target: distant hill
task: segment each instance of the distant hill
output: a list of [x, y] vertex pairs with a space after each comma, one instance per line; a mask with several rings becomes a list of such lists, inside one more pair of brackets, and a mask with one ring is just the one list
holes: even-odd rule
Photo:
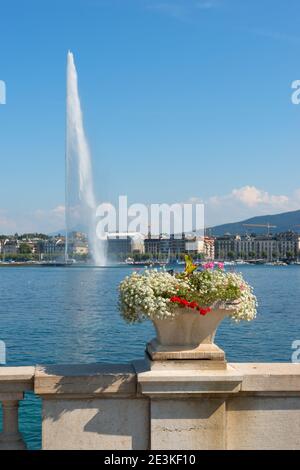
[[[49, 235], [47, 236], [51, 236], [51, 237], [60, 235], [65, 236], [66, 230], [67, 229], [63, 228], [60, 230], [55, 231], [47, 234]], [[87, 233], [87, 227], [83, 225], [77, 225], [71, 230], [79, 232]]]
[[[239, 222], [224, 224], [208, 228], [208, 234], [215, 236], [220, 236], [229, 233], [233, 235], [250, 233], [263, 234], [267, 233], [267, 227], [244, 227], [243, 223], [260, 224], [265, 224], [276, 225], [276, 228], [270, 228], [270, 233], [283, 232], [290, 230], [300, 233], [300, 210], [299, 210], [272, 215], [266, 215], [253, 217]], [[87, 232], [87, 228], [81, 224], [73, 228], [76, 231]], [[60, 234], [65, 235], [65, 229], [51, 233], [47, 235], [54, 236]]]
[[209, 228], [209, 234], [216, 236], [220, 236], [226, 234], [224, 233], [229, 233], [233, 235], [238, 234], [254, 233], [258, 234], [267, 233], [267, 227], [245, 227], [242, 225], [246, 223], [257, 224], [265, 224], [276, 225], [276, 228], [271, 228], [270, 231], [271, 233], [280, 232], [291, 230], [296, 232], [300, 232], [300, 226], [296, 227], [300, 224], [300, 210], [299, 210], [272, 215], [266, 215], [253, 217], [239, 222], [233, 223], [224, 224]]

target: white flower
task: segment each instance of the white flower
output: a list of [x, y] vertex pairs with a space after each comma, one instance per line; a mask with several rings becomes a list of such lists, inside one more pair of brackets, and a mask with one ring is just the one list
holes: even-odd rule
[[[183, 275], [174, 276], [165, 271], [147, 270], [141, 274], [136, 272], [124, 279], [120, 285], [120, 308], [124, 318], [130, 322], [140, 321], [147, 318], [171, 318], [179, 314], [184, 314], [186, 308], [178, 309], [176, 304], [170, 301], [173, 296], [177, 296], [178, 292], [189, 301], [193, 301], [202, 307], [211, 306], [216, 302], [223, 302], [230, 311], [230, 315], [234, 321], [244, 320], [249, 321], [255, 318], [256, 314], [257, 301], [251, 287], [244, 280], [241, 274], [233, 273], [218, 269], [214, 270], [197, 272], [188, 277]], [[232, 306], [233, 301], [237, 301], [233, 310]]]

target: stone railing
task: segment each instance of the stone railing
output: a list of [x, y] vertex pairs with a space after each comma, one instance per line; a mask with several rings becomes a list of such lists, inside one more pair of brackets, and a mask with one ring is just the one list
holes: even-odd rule
[[0, 448], [24, 448], [17, 426], [17, 406], [25, 391], [33, 389], [43, 400], [42, 449], [154, 449], [300, 449], [300, 364], [274, 363], [228, 363], [226, 369], [213, 369], [189, 366], [178, 368], [172, 362], [159, 364], [149, 368], [146, 361], [138, 361], [128, 365], [106, 365], [102, 364], [41, 366], [36, 367], [0, 368], [0, 393], [4, 414], [4, 430], [0, 440]]
[[58, 366], [37, 368], [35, 376], [35, 390], [43, 399], [43, 448], [48, 449], [240, 449], [300, 449], [300, 364], [228, 364], [226, 369], [212, 370], [206, 369], [176, 369], [174, 364], [156, 364], [151, 370], [143, 360], [129, 365]]
[[0, 401], [2, 405], [2, 431], [0, 434], [0, 450], [5, 449], [25, 449], [25, 445], [18, 428], [18, 415], [19, 401], [24, 398], [24, 392], [33, 390], [34, 382], [34, 377], [35, 367], [0, 367]]

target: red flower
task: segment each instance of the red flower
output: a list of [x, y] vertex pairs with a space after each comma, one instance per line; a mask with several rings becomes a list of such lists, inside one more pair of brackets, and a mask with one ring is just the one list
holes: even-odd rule
[[190, 302], [189, 305], [189, 307], [193, 309], [198, 307], [198, 304], [194, 301], [195, 302]]
[[184, 306], [193, 309], [197, 309], [195, 310], [199, 311], [200, 315], [205, 315], [212, 310], [210, 309], [212, 308], [208, 307], [204, 308], [199, 306], [195, 301], [190, 302], [183, 298], [176, 296], [174, 296], [170, 298], [170, 300], [171, 302], [180, 304]]
[[198, 310], [200, 314], [201, 315], [205, 316], [207, 313], [211, 311], [211, 308], [209, 307], [205, 308], [199, 307]]

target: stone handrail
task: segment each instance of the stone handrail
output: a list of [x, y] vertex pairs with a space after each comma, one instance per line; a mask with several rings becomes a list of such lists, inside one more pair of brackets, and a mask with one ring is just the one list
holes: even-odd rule
[[2, 407], [3, 430], [0, 434], [0, 450], [10, 450], [17, 449], [21, 450], [26, 448], [25, 444], [19, 431], [18, 422], [18, 415], [19, 401], [24, 398], [24, 392], [33, 390], [35, 368], [30, 366], [28, 367], [0, 367], [0, 400]]

